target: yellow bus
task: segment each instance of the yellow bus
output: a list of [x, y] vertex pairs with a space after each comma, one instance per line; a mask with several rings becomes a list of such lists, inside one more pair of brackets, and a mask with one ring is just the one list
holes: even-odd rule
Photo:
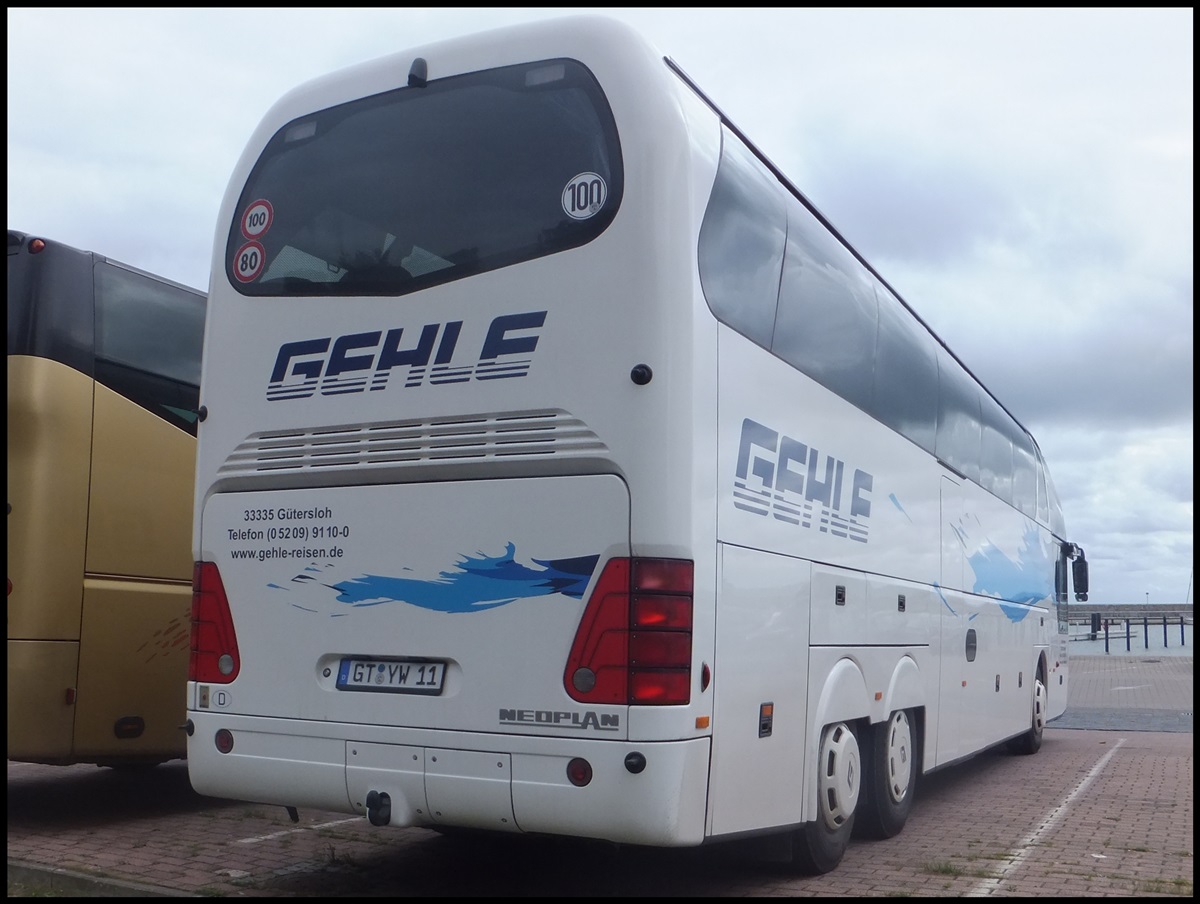
[[206, 306], [206, 294], [90, 252], [47, 239], [8, 230], [7, 490], [8, 760], [51, 764], [150, 765], [185, 756], [185, 687], [188, 665], [192, 566], [190, 544], [200, 361]]

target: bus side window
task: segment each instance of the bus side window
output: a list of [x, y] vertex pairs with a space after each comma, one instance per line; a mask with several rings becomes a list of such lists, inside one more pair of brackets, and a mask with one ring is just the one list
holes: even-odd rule
[[1013, 430], [1013, 499], [1015, 506], [1031, 518], [1037, 516], [1037, 467], [1031, 438], [1013, 423], [1011, 426]]
[[97, 261], [94, 273], [95, 297], [95, 365], [97, 378], [130, 400], [195, 436], [206, 301], [193, 293], [105, 261]]
[[976, 482], [980, 482], [981, 434], [979, 399], [980, 391], [975, 383], [959, 368], [945, 351], [939, 349], [939, 409], [935, 452], [937, 457], [967, 478]]
[[876, 282], [875, 289], [878, 300], [879, 327], [871, 413], [929, 453], [934, 452], [937, 421], [937, 400], [938, 372], [933, 340], [928, 332], [918, 327], [899, 301], [883, 285]]
[[[1011, 441], [991, 423], [985, 421], [982, 426], [982, 434], [980, 484], [1003, 501], [1012, 504], [1013, 447]], [[985, 406], [988, 402], [986, 398], [982, 400]]]
[[781, 190], [749, 150], [729, 130], [723, 130], [722, 154], [716, 180], [699, 235], [698, 256], [702, 288], [709, 306], [717, 318], [763, 348], [771, 348], [787, 224], [787, 217]]
[[777, 355], [864, 411], [871, 411], [878, 323], [877, 302], [873, 287], [865, 278], [866, 272], [846, 248], [794, 197], [788, 204], [788, 239], [780, 292], [779, 312], [772, 349]]

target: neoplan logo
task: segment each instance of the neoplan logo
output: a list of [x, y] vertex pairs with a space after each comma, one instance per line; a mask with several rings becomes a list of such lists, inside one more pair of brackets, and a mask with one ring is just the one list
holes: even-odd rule
[[539, 338], [537, 331], [545, 324], [546, 310], [497, 316], [488, 327], [477, 356], [464, 360], [459, 347], [465, 321], [426, 324], [418, 331], [403, 327], [288, 342], [279, 347], [267, 390], [267, 398], [272, 401], [309, 398], [319, 390], [322, 395], [339, 395], [384, 390], [393, 376], [407, 388], [521, 377], [528, 373]]
[[499, 725], [534, 725], [576, 730], [615, 731], [620, 730], [620, 715], [613, 713], [600, 713], [590, 710], [584, 712], [540, 710], [500, 707], [499, 712]]

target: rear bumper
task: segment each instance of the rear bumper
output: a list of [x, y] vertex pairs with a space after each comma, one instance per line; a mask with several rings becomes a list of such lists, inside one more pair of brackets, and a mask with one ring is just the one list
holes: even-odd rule
[[[188, 714], [194, 729], [188, 743], [188, 770], [194, 790], [203, 795], [366, 816], [368, 796], [372, 790], [388, 800], [388, 826], [469, 827], [500, 831], [555, 834], [658, 846], [692, 846], [703, 842], [710, 752], [710, 738], [651, 743], [437, 731], [192, 712]], [[567, 763], [581, 756], [592, 766], [592, 780], [578, 788], [567, 779]], [[222, 727], [233, 733], [234, 745], [229, 754], [218, 753], [213, 738]], [[624, 764], [629, 753], [642, 753], [647, 764], [635, 775]]]

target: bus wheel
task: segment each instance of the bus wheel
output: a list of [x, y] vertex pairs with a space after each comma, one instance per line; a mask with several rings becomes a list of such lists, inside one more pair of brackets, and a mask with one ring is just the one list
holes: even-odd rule
[[818, 757], [818, 818], [796, 830], [793, 837], [793, 864], [800, 871], [812, 874], [828, 873], [840, 863], [851, 837], [859, 796], [862, 768], [859, 746], [854, 732], [848, 723], [840, 722], [828, 726], [823, 730]]
[[898, 710], [887, 720], [871, 727], [864, 753], [867, 763], [863, 785], [863, 798], [856, 821], [856, 833], [868, 838], [883, 839], [895, 836], [902, 830], [912, 806], [918, 769], [916, 763], [913, 724], [906, 710]]
[[1040, 671], [1034, 682], [1031, 721], [1031, 726], [1026, 732], [1010, 741], [1008, 746], [1012, 752], [1024, 755], [1032, 755], [1040, 750], [1046, 720], [1047, 690]]

